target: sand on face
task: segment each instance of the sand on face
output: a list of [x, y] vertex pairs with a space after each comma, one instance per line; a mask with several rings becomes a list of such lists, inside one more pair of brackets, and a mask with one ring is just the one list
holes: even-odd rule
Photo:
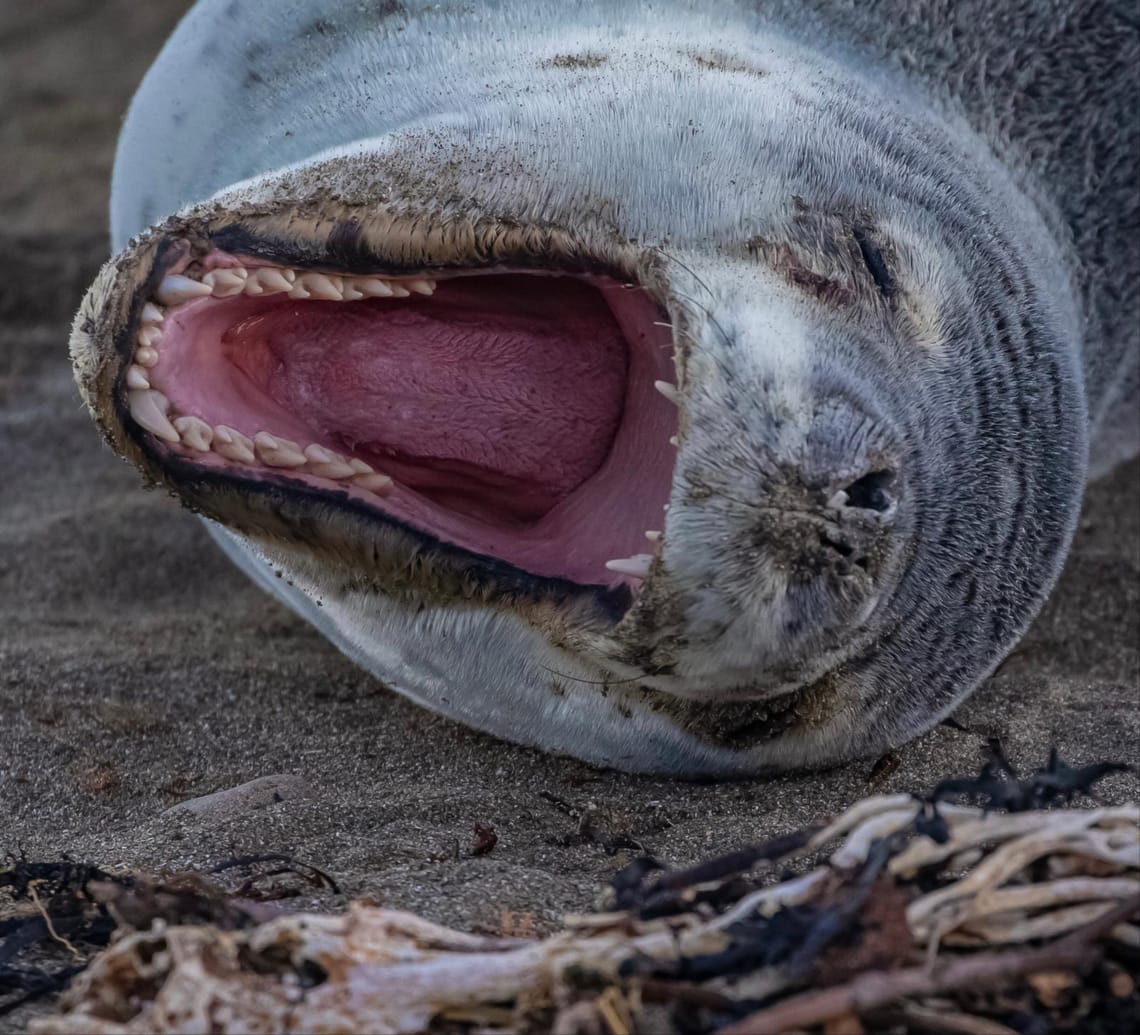
[[[954, 717], [966, 730], [942, 726], [897, 752], [892, 763], [865, 762], [826, 773], [716, 786], [624, 776], [498, 742], [418, 710], [351, 665], [314, 631], [259, 591], [227, 563], [195, 519], [164, 494], [141, 492], [136, 475], [103, 447], [74, 390], [66, 350], [68, 325], [83, 291], [107, 252], [106, 201], [115, 134], [131, 93], [182, 7], [56, 0], [0, 10], [3, 175], [0, 179], [0, 676], [0, 847], [42, 858], [65, 853], [106, 866], [199, 867], [248, 852], [289, 852], [337, 876], [347, 897], [365, 895], [463, 929], [496, 931], [522, 917], [540, 931], [565, 912], [591, 908], [600, 885], [638, 850], [678, 864], [833, 813], [867, 792], [918, 789], [951, 772], [975, 771], [988, 736], [999, 736], [1015, 763], [1036, 765], [1054, 744], [1068, 759], [1140, 761], [1140, 463], [1134, 461], [1092, 488], [1067, 573], [1016, 655]], [[1135, 799], [1140, 780], [1118, 775], [1102, 785], [1108, 801]], [[267, 777], [277, 777], [192, 810], [172, 805]], [[475, 823], [493, 826], [499, 838], [492, 852], [474, 855]]]

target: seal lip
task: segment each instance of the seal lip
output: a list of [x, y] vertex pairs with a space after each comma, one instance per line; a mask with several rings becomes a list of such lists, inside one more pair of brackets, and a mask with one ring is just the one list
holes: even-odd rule
[[[474, 585], [463, 595], [487, 600], [490, 593], [548, 601], [574, 600], [607, 624], [616, 624], [632, 607], [640, 583], [626, 577], [612, 585], [536, 573], [502, 558], [458, 545], [342, 492], [316, 488], [271, 472], [254, 478], [224, 470], [209, 470], [165, 447], [133, 420], [126, 396], [125, 379], [146, 301], [165, 277], [194, 258], [220, 248], [238, 249], [264, 262], [311, 270], [338, 268], [348, 274], [383, 276], [452, 275], [514, 271], [608, 278], [625, 286], [640, 288], [664, 316], [660, 295], [631, 277], [630, 268], [584, 252], [540, 251], [514, 256], [508, 266], [489, 255], [482, 261], [450, 265], [392, 262], [387, 255], [345, 243], [350, 234], [342, 229], [329, 235], [328, 255], [312, 240], [293, 245], [234, 222], [215, 228], [208, 219], [175, 218], [149, 232], [116, 260], [116, 282], [101, 316], [116, 327], [109, 339], [99, 328], [87, 344], [101, 351], [99, 385], [85, 382], [77, 360], [77, 377], [115, 450], [141, 468], [151, 481], [172, 490], [187, 507], [247, 535], [291, 536], [307, 547], [317, 547], [335, 513], [347, 527], [331, 536], [340, 555], [363, 523], [374, 526], [372, 536], [362, 537], [351, 567], [379, 573], [391, 569], [394, 553], [431, 556], [433, 568], [449, 567]], [[676, 462], [670, 457], [668, 476], [671, 487]], [[248, 506], [235, 506], [240, 496], [247, 497]], [[389, 539], [381, 550], [376, 538]]]

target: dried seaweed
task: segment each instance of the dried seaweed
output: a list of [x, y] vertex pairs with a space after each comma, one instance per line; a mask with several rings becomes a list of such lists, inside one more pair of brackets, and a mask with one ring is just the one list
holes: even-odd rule
[[[232, 860], [210, 878], [192, 875], [158, 881], [109, 876], [91, 868], [41, 871], [49, 912], [29, 917], [0, 952], [0, 965], [31, 946], [54, 945], [62, 969], [76, 962], [47, 931], [48, 916], [85, 954], [92, 947], [76, 917], [94, 914], [129, 921], [130, 929], [74, 978], [57, 1015], [34, 1022], [36, 1034], [208, 1030], [427, 1032], [455, 1035], [546, 1032], [599, 1035], [860, 1031], [998, 1033], [1131, 1031], [1140, 1003], [1133, 974], [1140, 959], [1140, 811], [1136, 806], [1073, 808], [1076, 797], [1094, 797], [1097, 780], [1126, 767], [1111, 763], [1072, 768], [1054, 754], [1041, 770], [1020, 778], [997, 747], [977, 777], [944, 780], [928, 794], [869, 797], [825, 823], [674, 870], [641, 856], [614, 876], [609, 912], [567, 917], [563, 931], [546, 939], [480, 937], [439, 927], [408, 914], [355, 903], [346, 914], [290, 914], [259, 923], [250, 904], [210, 882], [245, 866], [264, 863], [314, 882], [320, 872], [275, 858]], [[0, 887], [31, 889], [33, 870], [0, 871]], [[77, 913], [60, 907], [71, 900], [87, 903]]]

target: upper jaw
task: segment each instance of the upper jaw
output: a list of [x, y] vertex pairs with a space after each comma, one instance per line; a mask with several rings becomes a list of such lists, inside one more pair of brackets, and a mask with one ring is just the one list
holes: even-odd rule
[[[512, 608], [554, 604], [604, 627], [624, 615], [651, 568], [655, 543], [646, 541], [643, 555], [613, 558], [611, 581], [590, 583], [542, 575], [426, 535], [406, 522], [377, 520], [377, 513], [353, 496], [338, 498], [273, 478], [238, 482], [230, 471], [202, 466], [184, 446], [186, 438], [208, 434], [184, 416], [163, 412], [163, 396], [147, 380], [147, 335], [156, 325], [155, 301], [179, 306], [209, 290], [216, 296], [234, 295], [262, 270], [292, 269], [296, 284], [323, 290], [333, 256], [347, 286], [371, 275], [405, 291], [430, 293], [432, 275], [443, 269], [529, 268], [609, 278], [640, 286], [648, 297], [662, 300], [664, 282], [642, 251], [608, 241], [592, 255], [578, 239], [551, 229], [497, 228], [493, 247], [477, 246], [442, 263], [438, 234], [425, 234], [435, 266], [409, 261], [408, 239], [367, 210], [326, 211], [308, 223], [306, 214], [239, 210], [208, 204], [170, 219], [142, 235], [102, 270], [86, 297], [74, 324], [71, 347], [77, 382], [89, 408], [114, 450], [141, 469], [148, 480], [174, 492], [185, 505], [249, 538], [273, 543], [287, 538], [340, 571], [398, 595], [496, 604]], [[245, 270], [235, 273], [201, 264], [219, 249], [242, 251]], [[376, 472], [356, 471], [347, 482], [384, 495]], [[649, 522], [643, 531], [660, 532], [663, 520]]]

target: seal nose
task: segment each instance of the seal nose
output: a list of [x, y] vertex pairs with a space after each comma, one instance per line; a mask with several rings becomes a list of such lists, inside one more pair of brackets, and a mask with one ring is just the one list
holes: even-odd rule
[[823, 527], [819, 535], [819, 550], [832, 556], [839, 567], [854, 566], [872, 575], [877, 571], [881, 543], [896, 508], [894, 492], [895, 472], [879, 468], [861, 475], [830, 495], [822, 511]]
[[877, 470], [864, 474], [836, 493], [830, 502], [836, 507], [848, 507], [882, 514], [890, 511], [894, 505], [894, 500], [890, 491], [895, 478], [894, 472], [887, 470]]
[[853, 477], [849, 475], [820, 481], [798, 465], [784, 464], [769, 484], [766, 503], [758, 510], [753, 527], [754, 540], [797, 585], [826, 576], [874, 575], [878, 572], [897, 507], [895, 491], [896, 475], [892, 469], [877, 467]]

